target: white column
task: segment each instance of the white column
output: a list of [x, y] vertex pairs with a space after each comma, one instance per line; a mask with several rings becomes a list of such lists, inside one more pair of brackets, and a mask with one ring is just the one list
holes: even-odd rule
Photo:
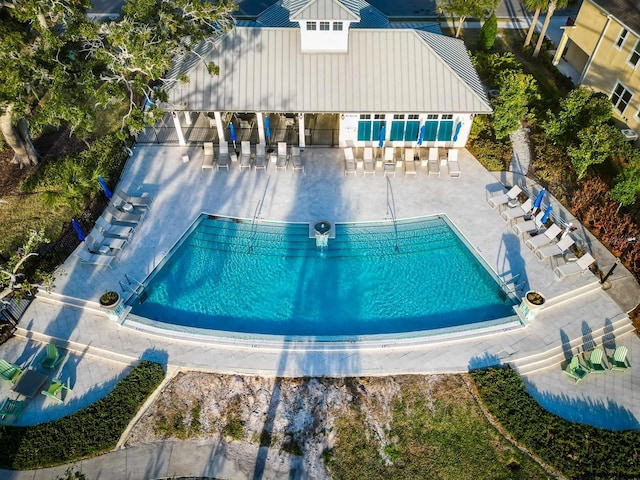
[[224, 131], [224, 127], [222, 122], [221, 113], [217, 111], [214, 112], [214, 116], [216, 123], [216, 127], [218, 135], [219, 141], [219, 142], [228, 141], [225, 137]]
[[264, 121], [262, 112], [256, 112], [257, 124], [258, 127], [259, 141], [260, 144], [265, 144], [265, 138]]
[[306, 145], [305, 138], [305, 131], [304, 114], [299, 112], [298, 116], [299, 138], [299, 147], [303, 149]]
[[563, 52], [566, 46], [568, 40], [568, 36], [565, 30], [560, 41], [555, 54], [552, 62], [554, 66], [557, 66], [561, 58]]
[[185, 146], [186, 144], [185, 138], [181, 127], [179, 116], [177, 112], [173, 111], [172, 116], [174, 124], [178, 137], [180, 146]]
[[187, 111], [185, 111], [184, 114], [185, 120], [185, 124], [188, 125], [192, 125], [193, 122], [191, 112]]

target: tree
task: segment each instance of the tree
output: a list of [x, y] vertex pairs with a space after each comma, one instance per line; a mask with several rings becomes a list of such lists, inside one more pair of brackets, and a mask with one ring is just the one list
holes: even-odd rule
[[494, 102], [493, 124], [495, 135], [497, 139], [503, 139], [519, 128], [522, 120], [527, 114], [529, 110], [529, 103], [538, 98], [537, 85], [535, 80], [532, 75], [514, 71], [507, 71], [501, 76], [500, 83], [500, 94]]
[[569, 4], [569, 0], [549, 0], [549, 4], [547, 10], [545, 18], [540, 34], [539, 38], [533, 53], [533, 57], [537, 57], [541, 49], [551, 18], [558, 7], [561, 8], [565, 7]]
[[461, 33], [463, 23], [468, 17], [472, 17], [480, 19], [484, 18], [488, 15], [494, 13], [500, 0], [440, 0], [439, 6], [441, 10], [449, 14], [456, 15], [459, 17], [457, 30], [456, 31], [456, 38], [459, 38]]
[[478, 49], [486, 51], [491, 49], [495, 43], [497, 32], [497, 19], [495, 13], [492, 13], [490, 17], [485, 21], [481, 29], [478, 40]]
[[[81, 51], [85, 55], [96, 60], [101, 65], [100, 78], [103, 85], [96, 93], [97, 104], [105, 108], [117, 102], [123, 102], [128, 108], [122, 119], [121, 132], [125, 134], [137, 132], [146, 125], [142, 106], [149, 100], [166, 100], [166, 93], [159, 87], [176, 57], [190, 55], [198, 55], [195, 49], [204, 41], [214, 42], [218, 35], [232, 28], [233, 20], [230, 13], [236, 8], [230, 0], [221, 0], [215, 3], [202, 0], [130, 0], [125, 4], [121, 18], [96, 25], [90, 35], [85, 38]], [[211, 64], [207, 66], [211, 74], [218, 74], [218, 66]], [[152, 111], [158, 112], [157, 102], [152, 102]]]
[[523, 0], [523, 3], [526, 9], [530, 11], [534, 10], [534, 15], [532, 20], [524, 43], [524, 47], [526, 47], [530, 44], [537, 22], [540, 12], [548, 7], [549, 0]]
[[86, 9], [90, 4], [88, 0], [3, 0], [0, 4], [0, 47], [4, 57], [0, 65], [0, 129], [7, 143], [14, 151], [13, 161], [22, 167], [37, 164], [39, 156], [32, 143], [27, 116], [38, 131], [48, 124], [58, 126], [63, 122], [68, 122], [72, 129], [85, 129], [91, 114], [89, 106], [79, 98], [88, 89], [92, 88], [91, 78], [86, 76], [85, 64], [75, 59], [74, 50], [83, 27], [87, 22]]
[[612, 151], [616, 151], [618, 142], [625, 139], [620, 131], [613, 126], [605, 123], [594, 126], [591, 126], [579, 131], [577, 135], [579, 142], [577, 146], [571, 145], [567, 148], [567, 152], [573, 164], [579, 179], [583, 178], [589, 166], [602, 163], [610, 156]]

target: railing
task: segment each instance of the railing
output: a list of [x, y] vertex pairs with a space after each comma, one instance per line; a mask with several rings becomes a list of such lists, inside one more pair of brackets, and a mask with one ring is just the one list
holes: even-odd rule
[[387, 215], [390, 215], [393, 222], [395, 234], [395, 248], [396, 252], [399, 252], [398, 233], [396, 216], [395, 209], [395, 201], [391, 184], [389, 177], [385, 176], [386, 181], [387, 185], [386, 198], [387, 211]]

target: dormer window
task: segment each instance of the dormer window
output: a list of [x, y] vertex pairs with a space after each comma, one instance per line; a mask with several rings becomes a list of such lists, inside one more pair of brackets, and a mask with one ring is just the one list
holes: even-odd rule
[[306, 22], [306, 29], [310, 31], [314, 31], [317, 29], [316, 26], [316, 22], [315, 22], [310, 21]]
[[333, 30], [336, 31], [342, 31], [343, 29], [343, 22], [333, 22]]
[[329, 31], [330, 29], [330, 22], [326, 21], [320, 21], [320, 30], [323, 31]]

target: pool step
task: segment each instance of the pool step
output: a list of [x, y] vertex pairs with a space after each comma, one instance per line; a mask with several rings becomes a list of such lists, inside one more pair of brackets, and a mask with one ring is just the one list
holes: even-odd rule
[[582, 336], [551, 348], [543, 352], [538, 352], [534, 354], [519, 358], [510, 363], [513, 368], [521, 375], [528, 375], [540, 372], [550, 368], [558, 368], [572, 356], [579, 354], [596, 346], [601, 346], [603, 342], [603, 338], [609, 339], [616, 341], [624, 336], [635, 332], [635, 328], [628, 317], [629, 316], [623, 315], [618, 319], [613, 321], [611, 325], [604, 326], [589, 333], [594, 345], [585, 345], [585, 341]]
[[594, 276], [593, 281], [580, 287], [549, 299], [545, 302], [544, 311], [547, 311], [588, 295], [594, 292], [601, 290], [601, 285]]
[[100, 303], [68, 296], [53, 292], [48, 292], [44, 290], [38, 290], [36, 297], [41, 300], [67, 305], [79, 308], [91, 310], [92, 312], [97, 313], [105, 314], [104, 310], [100, 308]]

